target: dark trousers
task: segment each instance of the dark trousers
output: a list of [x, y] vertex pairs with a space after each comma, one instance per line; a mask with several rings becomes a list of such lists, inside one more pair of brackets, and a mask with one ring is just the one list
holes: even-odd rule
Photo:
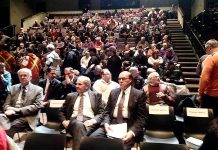
[[4, 111], [3, 110], [3, 106], [5, 102], [7, 95], [7, 94], [4, 90], [0, 90], [0, 112]]
[[202, 97], [202, 102], [201, 107], [204, 108], [209, 108], [213, 109], [214, 117], [218, 117], [218, 97], [215, 97], [204, 94]]
[[[90, 135], [90, 137], [100, 137], [107, 138], [106, 132], [104, 128], [105, 127], [101, 127], [99, 128]], [[124, 150], [131, 150], [131, 149], [134, 145], [135, 141], [134, 137], [132, 140], [127, 143], [124, 143]], [[116, 122], [116, 118], [115, 118], [111, 120], [112, 124], [116, 124], [117, 120]]]
[[80, 142], [83, 137], [89, 135], [91, 131], [92, 132], [94, 129], [94, 127], [90, 126], [92, 127], [87, 127], [82, 123], [85, 122], [85, 121], [90, 119], [92, 118], [84, 117], [84, 121], [83, 122], [79, 121], [74, 118], [72, 118], [70, 119], [70, 123], [67, 128], [67, 131], [72, 135], [73, 145], [73, 150], [79, 150], [80, 146]]
[[7, 135], [13, 139], [15, 133], [26, 131], [30, 131], [31, 129], [28, 123], [25, 118], [21, 117], [23, 118], [18, 118], [13, 120], [12, 122], [11, 120], [11, 126], [9, 130], [6, 130]]

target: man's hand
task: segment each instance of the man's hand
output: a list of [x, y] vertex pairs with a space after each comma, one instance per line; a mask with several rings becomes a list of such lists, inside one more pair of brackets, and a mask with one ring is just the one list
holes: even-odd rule
[[156, 93], [156, 96], [162, 99], [164, 99], [167, 95], [162, 92], [158, 92], [160, 93]]
[[48, 102], [42, 102], [40, 106], [40, 108], [44, 108], [50, 103]]
[[107, 132], [112, 131], [112, 129], [108, 123], [105, 123], [104, 126], [106, 132], [109, 133]]
[[92, 126], [94, 124], [98, 122], [94, 119], [91, 119], [86, 121], [85, 120], [84, 125], [87, 127]]
[[66, 128], [67, 128], [70, 122], [70, 120], [66, 120], [62, 122], [62, 125]]
[[16, 113], [21, 112], [21, 108], [11, 107], [7, 107], [7, 110], [13, 110], [15, 113], [18, 112]]
[[69, 75], [65, 75], [65, 84], [69, 84], [70, 82], [70, 80]]
[[134, 136], [132, 132], [131, 131], [127, 132], [127, 134], [121, 139], [125, 142], [123, 143], [126, 143], [130, 141], [131, 141]]
[[6, 110], [5, 113], [6, 116], [10, 116], [15, 114], [16, 112], [14, 110], [8, 109], [10, 110]]
[[200, 95], [198, 95], [196, 99], [196, 100], [200, 105], [202, 102], [202, 96]]

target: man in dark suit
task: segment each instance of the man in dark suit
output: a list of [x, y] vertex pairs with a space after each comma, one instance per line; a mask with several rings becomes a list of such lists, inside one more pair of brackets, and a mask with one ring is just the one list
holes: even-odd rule
[[120, 88], [115, 89], [111, 91], [106, 108], [104, 113], [103, 120], [101, 124], [101, 125], [102, 126], [89, 136], [96, 137], [106, 137], [106, 135], [111, 129], [111, 128], [110, 124], [127, 123], [127, 133], [123, 136], [122, 140], [124, 141], [124, 146], [125, 150], [130, 150], [131, 148], [134, 144], [135, 137], [137, 137], [142, 130], [143, 132], [143, 128], [145, 125], [145, 115], [146, 103], [145, 105], [146, 97], [142, 90], [140, 91], [131, 86], [133, 80], [130, 72], [124, 71], [119, 74], [119, 78], [118, 78], [120, 86]]
[[60, 99], [65, 99], [66, 95], [72, 92], [76, 92], [76, 85], [75, 87], [76, 83], [77, 77], [78, 76], [74, 75], [74, 69], [71, 67], [67, 67], [65, 68], [64, 69], [64, 78], [62, 82], [63, 88], [62, 93], [63, 91], [62, 98]]
[[76, 83], [76, 88], [77, 92], [75, 92], [71, 93], [66, 96], [66, 100], [60, 112], [59, 117], [64, 127], [73, 137], [73, 150], [79, 150], [81, 138], [89, 134], [95, 130], [98, 126], [100, 123], [102, 115], [101, 115], [103, 111], [103, 106], [101, 96], [100, 94], [90, 91], [91, 82], [89, 78], [84, 76], [79, 76]]
[[47, 67], [46, 74], [47, 78], [46, 79], [42, 79], [40, 80], [38, 85], [43, 88], [44, 100], [45, 101], [49, 100], [50, 99], [60, 99], [62, 98], [63, 86], [61, 82], [57, 78], [56, 80], [57, 72], [57, 71], [55, 67], [49, 67], [48, 69]]
[[20, 84], [13, 85], [8, 95], [5, 103], [3, 107], [4, 109], [4, 113], [9, 119], [10, 124], [10, 128], [7, 132], [8, 135], [13, 138], [13, 137], [16, 132], [20, 132], [25, 130], [28, 129], [34, 129], [38, 123], [38, 112], [42, 105], [43, 97], [43, 89], [40, 87], [31, 83], [31, 78], [32, 74], [31, 70], [26, 68], [23, 68], [18, 71], [18, 75], [20, 82]]

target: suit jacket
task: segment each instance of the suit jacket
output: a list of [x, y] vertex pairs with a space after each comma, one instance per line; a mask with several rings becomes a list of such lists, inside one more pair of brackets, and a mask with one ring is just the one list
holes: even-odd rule
[[[65, 120], [70, 120], [71, 116], [73, 112], [74, 105], [76, 101], [76, 100], [79, 95], [77, 92], [74, 92], [67, 95], [65, 103], [63, 105], [59, 114], [59, 117], [62, 123]], [[102, 104], [101, 94], [95, 93], [97, 92], [89, 91], [88, 92], [91, 104], [91, 107], [94, 113], [94, 118], [97, 122], [97, 124], [100, 124], [103, 111], [104, 111], [103, 102]]]
[[[21, 110], [22, 113], [25, 118], [26, 118], [29, 125], [33, 130], [36, 126], [38, 122], [37, 117], [38, 119], [38, 112], [40, 108], [41, 104], [43, 100], [43, 89], [40, 87], [31, 83], [29, 83], [28, 87], [27, 85], [26, 101], [22, 104], [24, 105]], [[16, 103], [17, 100], [20, 93], [21, 84], [17, 84], [12, 86], [11, 90], [8, 94], [7, 98], [3, 107], [4, 109], [4, 111], [6, 111], [8, 107], [15, 107]]]
[[[145, 126], [145, 122], [146, 116], [145, 117], [146, 109], [146, 105], [145, 100], [146, 102], [146, 97], [143, 91], [138, 90], [133, 87], [132, 87], [130, 91], [129, 99], [128, 104], [128, 114], [127, 125], [128, 129], [133, 131], [136, 136], [142, 131]], [[111, 91], [105, 111], [102, 123], [101, 125], [105, 124], [106, 123], [110, 124], [113, 118], [113, 115], [118, 98], [121, 91], [120, 87]]]
[[62, 89], [63, 87], [61, 99], [65, 99], [67, 95], [68, 94], [74, 92], [76, 92], [76, 84], [77, 78], [75, 75], [72, 81], [71, 80], [69, 84], [65, 84], [65, 80], [64, 80], [60, 83], [62, 83]]
[[[63, 84], [58, 80], [57, 79], [53, 79], [50, 83], [50, 87], [51, 85], [49, 93], [47, 97], [48, 101], [50, 99], [60, 99], [62, 98], [63, 90]], [[41, 80], [40, 80], [38, 85], [43, 88], [43, 93], [44, 95], [47, 79], [43, 79]]]

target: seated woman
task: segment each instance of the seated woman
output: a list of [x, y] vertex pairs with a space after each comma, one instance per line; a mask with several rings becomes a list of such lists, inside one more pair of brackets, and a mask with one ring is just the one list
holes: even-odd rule
[[160, 80], [159, 74], [157, 72], [153, 72], [149, 74], [147, 80], [147, 85], [144, 86], [143, 89], [147, 97], [146, 103], [150, 105], [161, 104], [173, 105], [175, 101], [175, 89], [172, 87], [168, 85], [164, 84], [161, 83]]
[[175, 53], [172, 49], [169, 49], [165, 51], [165, 55], [163, 57], [164, 65], [167, 66], [169, 62], [179, 63], [178, 62], [178, 58]]
[[116, 46], [114, 47], [118, 46], [116, 44], [113, 36], [109, 36], [108, 39], [109, 40], [105, 43], [104, 47], [105, 45], [105, 49], [110, 47], [111, 46]]
[[163, 64], [163, 59], [159, 54], [159, 50], [155, 50], [155, 52], [154, 50], [151, 56], [151, 57], [148, 58], [148, 63], [150, 66], [154, 66], [155, 63], [162, 64]]

